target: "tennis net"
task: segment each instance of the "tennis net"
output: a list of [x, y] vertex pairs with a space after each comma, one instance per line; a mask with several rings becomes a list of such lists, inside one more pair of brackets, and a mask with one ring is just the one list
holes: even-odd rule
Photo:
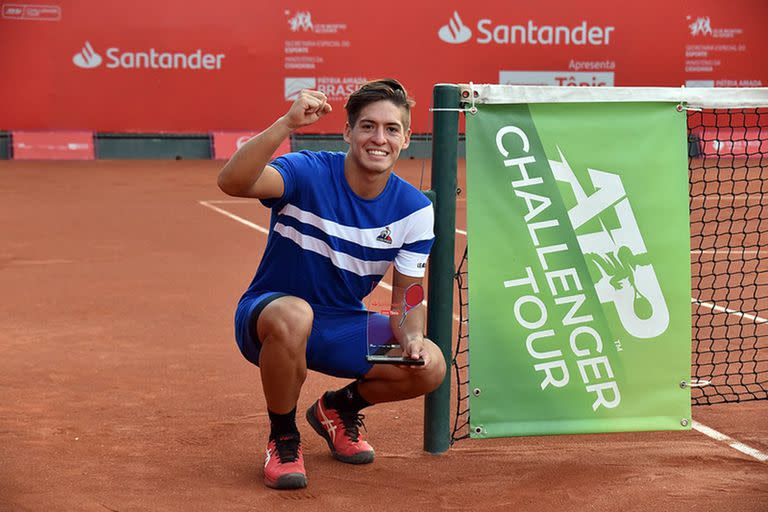
[[688, 111], [691, 236], [693, 340], [692, 354], [693, 404], [706, 404], [768, 398], [768, 232], [768, 109], [709, 109]]

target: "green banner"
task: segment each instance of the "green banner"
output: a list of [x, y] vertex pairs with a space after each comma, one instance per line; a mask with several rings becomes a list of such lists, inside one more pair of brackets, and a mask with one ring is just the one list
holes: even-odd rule
[[691, 293], [686, 118], [670, 103], [524, 104], [520, 105], [479, 105], [477, 114], [467, 116], [467, 157], [470, 375], [470, 433], [474, 437], [655, 430], [682, 430], [690, 428]]

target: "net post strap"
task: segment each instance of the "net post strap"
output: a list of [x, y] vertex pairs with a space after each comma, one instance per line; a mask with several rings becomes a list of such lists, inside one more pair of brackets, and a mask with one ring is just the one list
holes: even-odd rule
[[470, 108], [430, 108], [429, 112], [462, 112], [474, 115], [477, 113], [477, 108], [475, 102], [477, 95], [471, 92], [474, 85], [471, 81], [465, 88], [459, 91], [460, 103], [462, 105], [470, 104]]

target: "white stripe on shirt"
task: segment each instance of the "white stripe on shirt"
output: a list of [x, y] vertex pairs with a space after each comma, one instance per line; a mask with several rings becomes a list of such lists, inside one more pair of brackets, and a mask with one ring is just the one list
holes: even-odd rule
[[[325, 219], [307, 211], [301, 209], [291, 204], [287, 204], [280, 210], [279, 215], [286, 215], [313, 226], [331, 236], [360, 245], [364, 247], [381, 249], [401, 247], [405, 243], [412, 243], [433, 238], [433, 220], [434, 216], [431, 204], [401, 219], [387, 225], [373, 228], [358, 228], [344, 225]], [[377, 237], [388, 227], [393, 243], [390, 245], [377, 241]], [[424, 226], [413, 234], [411, 227], [411, 223]], [[408, 233], [408, 239], [402, 239]]]
[[291, 240], [304, 249], [329, 258], [334, 265], [338, 268], [349, 271], [361, 276], [372, 275], [383, 275], [387, 270], [392, 262], [384, 260], [374, 261], [367, 261], [359, 259], [342, 252], [335, 251], [325, 242], [316, 238], [301, 233], [294, 228], [277, 222], [274, 226], [273, 230], [283, 236]]

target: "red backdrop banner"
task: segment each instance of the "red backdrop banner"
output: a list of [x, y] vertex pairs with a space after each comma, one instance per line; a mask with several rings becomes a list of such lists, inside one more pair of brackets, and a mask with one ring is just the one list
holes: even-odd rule
[[571, 86], [768, 86], [768, 39], [764, 25], [768, 17], [766, 0], [649, 0], [632, 10], [612, 0], [569, 2], [542, 0], [529, 4], [479, 0], [469, 7], [457, 1], [427, 0], [416, 3], [389, 3], [386, 9], [372, 10], [369, 4], [332, 0], [261, 2], [223, 0], [213, 3], [184, 1], [50, 0], [15, 3], [0, 1], [0, 98], [0, 129], [173, 132], [248, 131], [268, 125], [285, 112], [298, 90], [307, 87], [323, 90], [330, 97], [334, 112], [305, 132], [338, 133], [344, 128], [344, 98], [363, 80], [387, 76], [400, 78], [417, 101], [413, 122], [414, 132], [431, 131], [429, 110], [432, 84], [443, 82], [545, 84]]

